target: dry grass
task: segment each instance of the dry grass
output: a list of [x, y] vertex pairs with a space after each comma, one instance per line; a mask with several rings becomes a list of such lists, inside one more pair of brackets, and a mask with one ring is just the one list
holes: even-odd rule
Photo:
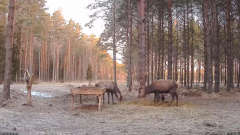
[[[145, 99], [138, 100], [137, 95], [137, 91], [128, 92], [124, 91], [125, 85], [118, 85], [124, 94], [124, 99], [122, 103], [112, 104], [105, 103], [102, 111], [98, 112], [97, 109], [96, 97], [92, 96], [83, 96], [83, 104], [81, 106], [77, 97], [74, 104], [75, 108], [72, 111], [70, 107], [71, 100], [70, 91], [70, 87], [75, 87], [83, 85], [79, 83], [75, 84], [74, 83], [68, 84], [64, 83], [62, 84], [35, 84], [32, 90], [51, 94], [53, 98], [46, 98], [33, 96], [33, 107], [28, 107], [23, 105], [27, 100], [26, 94], [19, 90], [25, 88], [25, 84], [18, 84], [12, 85], [11, 100], [4, 102], [0, 102], [0, 132], [15, 132], [26, 135], [41, 135], [45, 134], [49, 135], [68, 134], [99, 135], [104, 134], [125, 135], [168, 134], [178, 135], [181, 134], [195, 134], [193, 135], [214, 134], [240, 133], [240, 114], [239, 116], [240, 108], [240, 94], [234, 90], [232, 93], [227, 93], [223, 91], [219, 94], [212, 94], [210, 95], [198, 89], [187, 91], [183, 88], [179, 88], [179, 105], [175, 107], [176, 99], [169, 108], [168, 104], [171, 100], [171, 96], [167, 96], [164, 102], [160, 101], [158, 104], [154, 104], [153, 99], [153, 95], [150, 95]], [[202, 96], [197, 96], [189, 94], [187, 96], [183, 93], [200, 93]]]
[[[159, 101], [159, 103], [154, 103], [154, 101], [152, 100], [137, 100], [133, 101], [127, 102], [124, 104], [129, 105], [133, 105], [144, 106], [159, 107], [171, 107], [175, 106], [176, 102], [177, 101], [173, 101], [173, 102], [171, 106], [169, 106], [170, 100], [168, 101]], [[186, 102], [179, 102], [177, 107], [185, 107], [189, 106], [187, 107], [193, 106], [193, 104]]]

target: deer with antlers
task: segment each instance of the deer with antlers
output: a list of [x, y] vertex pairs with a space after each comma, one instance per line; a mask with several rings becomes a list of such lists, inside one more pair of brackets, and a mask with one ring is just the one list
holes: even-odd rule
[[28, 73], [28, 70], [25, 69], [21, 69], [25, 71], [23, 80], [25, 81], [27, 90], [27, 106], [32, 106], [32, 103], [31, 98], [32, 100], [31, 93], [32, 84], [33, 78], [32, 80], [33, 76], [34, 75], [30, 75], [29, 71]]

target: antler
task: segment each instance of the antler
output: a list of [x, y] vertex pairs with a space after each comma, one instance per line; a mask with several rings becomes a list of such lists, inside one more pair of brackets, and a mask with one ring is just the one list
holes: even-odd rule
[[31, 76], [29, 72], [28, 71], [28, 70], [22, 68], [20, 69], [25, 71], [24, 78], [26, 77], [26, 72], [28, 75], [30, 79], [31, 77]]
[[[28, 71], [28, 70], [22, 68], [20, 69], [25, 71], [24, 76], [25, 77], [21, 79], [23, 80], [28, 84], [30, 81], [32, 77]], [[26, 76], [26, 72], [28, 76], [27, 78]]]

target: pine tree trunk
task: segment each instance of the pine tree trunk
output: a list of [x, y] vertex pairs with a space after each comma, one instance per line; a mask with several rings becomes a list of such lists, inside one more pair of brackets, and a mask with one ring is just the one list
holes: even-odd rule
[[190, 54], [189, 47], [190, 49], [189, 44], [189, 39], [190, 41], [189, 34], [190, 36], [189, 31], [190, 31], [189, 28], [190, 27], [189, 23], [190, 23], [188, 15], [189, 15], [189, 0], [187, 0], [187, 35], [186, 44], [186, 48], [187, 54], [186, 52], [187, 57], [186, 55], [187, 61], [186, 65], [187, 67], [186, 71], [187, 83], [186, 81], [187, 85], [187, 89], [189, 89], [189, 84], [190, 80], [189, 76], [190, 72], [190, 59], [189, 61]]
[[190, 87], [192, 88], [194, 81], [194, 46], [193, 48], [194, 44], [194, 26], [193, 22], [194, 24], [193, 19], [194, 21], [193, 13], [194, 15], [193, 8], [193, 3], [191, 4], [191, 8], [192, 14], [191, 12], [192, 16], [192, 24], [191, 22], [192, 26], [192, 27], [191, 31], [192, 29], [191, 34], [192, 38], [191, 42], [192, 40], [191, 45], [191, 86]]
[[161, 59], [161, 64], [162, 62], [161, 67], [161, 79], [165, 79], [165, 67], [164, 69], [165, 63], [164, 65], [165, 61], [164, 58], [165, 60], [165, 39], [164, 24], [164, 12], [163, 14], [164, 10], [162, 10], [162, 14], [160, 15], [162, 15], [161, 20], [162, 18], [161, 23], [162, 21], [161, 28], [162, 32], [161, 30], [161, 37], [162, 35], [161, 40], [162, 38], [161, 45], [161, 49], [162, 47], [161, 54], [162, 54]]
[[59, 80], [59, 70], [60, 66], [59, 62], [60, 58], [59, 53], [61, 47], [58, 43], [57, 49], [56, 52], [57, 50], [56, 54], [57, 52], [56, 63], [56, 82], [60, 81]]
[[34, 27], [32, 23], [32, 25], [30, 29], [30, 33], [29, 48], [29, 71], [32, 75], [34, 68], [33, 70], [34, 59], [33, 61], [34, 57], [34, 42], [33, 27]]
[[[144, 87], [145, 85], [146, 80], [145, 67], [145, 60], [146, 62], [145, 55], [145, 31], [144, 27], [145, 29], [145, 24], [144, 19], [145, 21], [145, 5], [144, 0], [139, 0], [138, 3], [138, 10], [139, 20], [138, 24], [139, 28], [139, 39], [138, 56], [138, 77], [139, 85], [140, 87]], [[139, 91], [139, 93], [144, 93], [141, 91]]]
[[64, 76], [64, 83], [67, 79], [67, 55], [64, 55], [64, 67], [63, 65], [64, 69], [64, 74], [63, 72]]
[[239, 88], [240, 80], [240, 62], [238, 62], [238, 70], [237, 68], [238, 72], [238, 76], [237, 74], [238, 78], [237, 81], [238, 79], [237, 83], [237, 87]]
[[10, 99], [10, 90], [11, 76], [12, 58], [12, 48], [13, 44], [14, 28], [14, 20], [15, 4], [15, 0], [9, 0], [9, 6], [8, 21], [7, 26], [6, 39], [5, 46], [6, 52], [5, 63], [4, 80], [3, 97], [4, 100], [6, 100]]
[[210, 26], [209, 15], [209, 5], [208, 0], [205, 5], [205, 10], [206, 26], [206, 34], [207, 38], [206, 38], [207, 54], [207, 58], [208, 68], [207, 66], [208, 70], [208, 86], [207, 90], [208, 88], [208, 93], [212, 93], [212, 77], [213, 79], [212, 75], [213, 77], [212, 72], [212, 66], [211, 51], [212, 53], [211, 48], [212, 48], [210, 42], [210, 31], [209, 24]]
[[183, 39], [184, 45], [183, 45], [185, 49], [184, 50], [184, 55], [183, 53], [184, 57], [184, 73], [183, 78], [184, 86], [188, 85], [187, 84], [187, 48], [186, 50], [187, 46], [186, 31], [186, 17], [185, 13], [186, 15], [185, 10], [184, 8], [184, 19], [183, 26], [184, 24], [183, 28], [184, 26], [183, 31]]
[[203, 12], [203, 21], [204, 31], [203, 29], [204, 33], [204, 83], [203, 90], [206, 91], [207, 91], [207, 86], [208, 78], [207, 73], [208, 75], [208, 59], [207, 61], [208, 56], [206, 55], [208, 55], [207, 50], [207, 39], [206, 24], [206, 4], [207, 0], [203, 0], [203, 6], [202, 4]]
[[231, 80], [233, 67], [231, 66], [233, 66], [232, 61], [233, 61], [232, 58], [232, 54], [231, 39], [231, 33], [230, 18], [230, 6], [231, 0], [226, 0], [226, 17], [227, 27], [226, 25], [227, 29], [227, 36], [226, 41], [227, 39], [226, 43], [227, 47], [227, 91], [230, 91], [232, 87], [232, 84]]
[[178, 81], [178, 52], [179, 44], [179, 40], [178, 37], [179, 39], [178, 35], [179, 37], [178, 32], [178, 23], [177, 21], [176, 28], [176, 46], [175, 59], [175, 81]]
[[161, 34], [162, 30], [162, 26], [161, 28], [162, 24], [161, 26], [162, 22], [162, 14], [161, 1], [158, 1], [159, 6], [158, 9], [158, 43], [157, 41], [158, 45], [158, 64], [157, 75], [157, 79], [160, 79], [161, 77], [161, 49], [164, 49], [160, 46], [162, 46], [162, 32]]
[[55, 79], [55, 75], [56, 71], [55, 73], [56, 65], [56, 43], [53, 43], [53, 50], [52, 48], [53, 56], [52, 69], [52, 81], [57, 81]]
[[131, 4], [131, 0], [128, 0], [128, 10], [127, 8], [128, 14], [128, 22], [127, 33], [127, 37], [128, 49], [127, 47], [128, 51], [128, 55], [127, 53], [128, 59], [128, 72], [127, 85], [129, 89], [130, 92], [131, 90], [132, 84], [132, 80], [131, 65], [131, 42], [132, 32], [131, 34], [132, 28], [132, 20], [131, 22], [132, 18], [132, 9], [131, 11], [132, 7]]
[[184, 75], [183, 77], [183, 63], [181, 58], [180, 61], [180, 81], [181, 85], [185, 84], [183, 82]]
[[220, 82], [219, 75], [219, 50], [218, 35], [218, 22], [217, 15], [216, 0], [213, 0], [213, 19], [214, 17], [213, 22], [213, 39], [214, 55], [214, 59], [215, 63], [214, 64], [214, 70], [215, 68], [214, 77], [215, 83], [214, 92], [217, 93], [219, 92], [219, 86]]
[[[146, 53], [146, 55], [147, 59], [146, 57], [147, 65], [147, 76], [146, 74], [147, 81], [147, 85], [151, 84], [150, 83], [150, 28], [149, 21], [150, 23], [149, 18], [149, 11], [150, 10], [146, 9], [146, 13], [147, 11], [146, 16], [147, 14], [146, 23], [146, 33], [147, 31], [146, 38], [146, 48], [147, 46], [146, 50], [147, 48]], [[146, 1], [146, 5], [148, 6], [149, 2], [150, 1]]]
[[116, 40], [115, 35], [116, 31], [115, 30], [115, 26], [116, 22], [115, 17], [115, 12], [116, 4], [116, 0], [114, 0], [113, 3], [113, 66], [114, 70], [113, 68], [114, 72], [114, 80], [115, 84], [117, 84], [116, 73], [116, 43], [115, 38]]
[[71, 36], [69, 36], [69, 39], [68, 44], [69, 42], [68, 47], [68, 51], [67, 64], [67, 70], [66, 75], [67, 81], [70, 81], [71, 75], [71, 68], [70, 70], [71, 66], [70, 67], [71, 63]]
[[151, 26], [151, 85], [153, 83], [154, 79], [154, 66], [153, 68], [154, 62], [154, 58], [153, 60], [154, 56], [153, 58], [154, 54], [154, 37], [153, 33], [154, 29], [154, 24], [153, 26], [154, 22], [154, 18], [153, 20], [154, 15], [152, 13]]
[[168, 39], [169, 43], [168, 44], [168, 79], [172, 79], [172, 55], [173, 51], [172, 38], [172, 5], [171, 0], [168, 0], [168, 10], [169, 14], [168, 19]]
[[161, 42], [160, 44], [161, 40], [161, 27], [160, 29], [161, 24], [160, 13], [160, 9], [158, 9], [158, 34], [157, 49], [157, 55], [158, 59], [157, 66], [158, 67], [157, 70], [157, 79], [160, 79], [160, 55], [161, 57], [160, 52], [160, 48]]

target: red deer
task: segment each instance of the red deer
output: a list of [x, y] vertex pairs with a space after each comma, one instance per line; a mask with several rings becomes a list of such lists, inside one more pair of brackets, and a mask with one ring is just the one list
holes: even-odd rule
[[[109, 98], [111, 92], [112, 99], [112, 103], [114, 103], [113, 97], [113, 93], [119, 101], [120, 103], [122, 99], [121, 91], [120, 93], [120, 91], [116, 84], [112, 81], [101, 81], [97, 83], [96, 82], [95, 87], [105, 87], [106, 89], [106, 91], [108, 95], [108, 104], [110, 103]], [[117, 92], [120, 96], [119, 98], [117, 94]]]
[[171, 80], [156, 80], [158, 81], [154, 81], [153, 84], [149, 85], [150, 86], [145, 86], [141, 88], [139, 88], [139, 94], [138, 96], [139, 98], [144, 97], [149, 94], [153, 93], [155, 94], [154, 99], [154, 104], [156, 101], [156, 99], [158, 104], [160, 98], [159, 94], [166, 93], [170, 93], [172, 98], [171, 102], [170, 103], [169, 105], [170, 107], [174, 99], [175, 96], [177, 101], [176, 104], [177, 107], [178, 103], [178, 96], [176, 92], [177, 88], [178, 88], [178, 84], [175, 81]]

